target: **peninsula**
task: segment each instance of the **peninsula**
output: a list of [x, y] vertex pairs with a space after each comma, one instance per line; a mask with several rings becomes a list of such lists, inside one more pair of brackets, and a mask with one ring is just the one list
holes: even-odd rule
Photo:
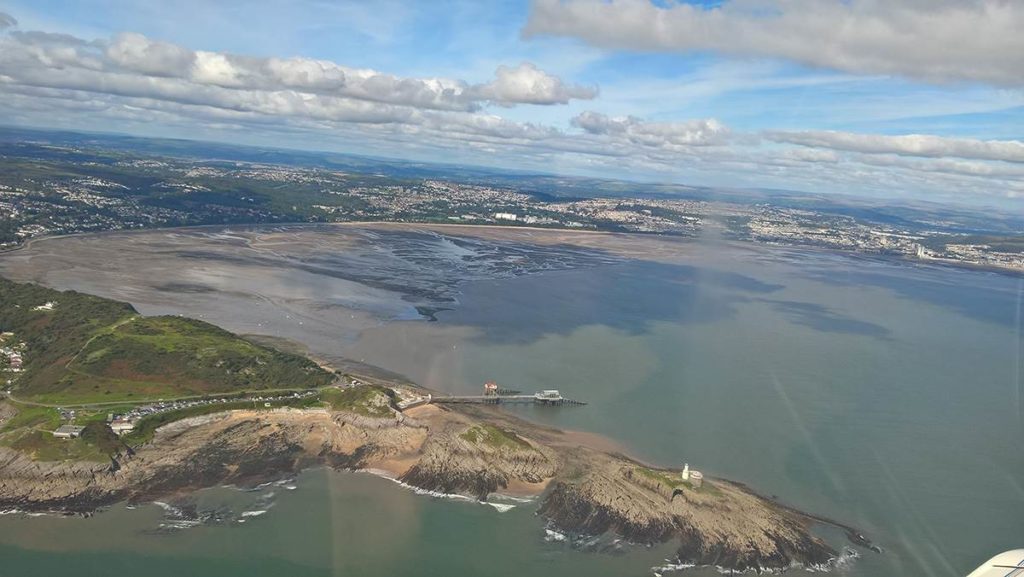
[[119, 502], [145, 502], [220, 484], [254, 485], [316, 466], [383, 471], [409, 485], [431, 491], [469, 495], [484, 501], [496, 493], [538, 496], [538, 514], [559, 531], [583, 535], [612, 534], [638, 544], [677, 542], [678, 562], [740, 570], [782, 570], [796, 566], [826, 567], [838, 557], [837, 548], [816, 535], [815, 526], [827, 524], [843, 528], [853, 544], [871, 548], [870, 541], [852, 528], [806, 514], [763, 497], [737, 482], [651, 466], [584, 441], [580, 436], [518, 419], [489, 404], [439, 404], [430, 401], [436, 394], [408, 382], [372, 375], [342, 374], [297, 354], [278, 350], [199, 321], [177, 317], [144, 317], [125, 303], [0, 279], [0, 371], [8, 385], [0, 404], [0, 509], [86, 514]]

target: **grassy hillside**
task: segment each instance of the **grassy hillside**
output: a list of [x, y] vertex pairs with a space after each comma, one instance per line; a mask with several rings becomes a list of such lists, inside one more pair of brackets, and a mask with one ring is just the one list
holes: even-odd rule
[[358, 387], [343, 389], [327, 389], [321, 394], [321, 398], [334, 410], [351, 412], [363, 416], [377, 418], [386, 418], [394, 416], [393, 397], [394, 393], [387, 388], [373, 385], [364, 385]]
[[[268, 348], [201, 321], [177, 317], [142, 317], [128, 304], [70, 291], [62, 292], [31, 284], [16, 283], [0, 278], [0, 331], [15, 333], [4, 341], [4, 345], [22, 345], [23, 372], [6, 374], [12, 379], [11, 390], [19, 399], [53, 403], [79, 403], [131, 401], [238, 391], [307, 388], [329, 384], [334, 376], [305, 357]], [[52, 310], [35, 308], [48, 302], [55, 303]]]

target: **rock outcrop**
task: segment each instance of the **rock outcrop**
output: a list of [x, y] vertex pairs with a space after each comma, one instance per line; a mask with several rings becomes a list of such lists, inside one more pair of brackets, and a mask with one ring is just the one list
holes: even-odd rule
[[796, 565], [819, 566], [836, 557], [837, 550], [808, 531], [813, 520], [757, 496], [726, 480], [714, 479], [697, 489], [684, 485], [676, 472], [651, 469], [625, 459], [582, 448], [574, 451], [579, 474], [574, 478], [556, 481], [539, 511], [561, 530], [597, 534], [613, 532], [633, 542], [658, 543], [677, 539], [679, 562], [698, 565], [714, 565], [737, 570], [781, 570]]
[[446, 493], [462, 493], [485, 499], [490, 494], [509, 487], [511, 483], [541, 484], [557, 473], [557, 457], [551, 449], [524, 439], [512, 433], [491, 427], [494, 435], [499, 435], [498, 441], [476, 434], [479, 426], [462, 419], [454, 419], [430, 436], [422, 448], [420, 459], [400, 479], [406, 483], [429, 490]]

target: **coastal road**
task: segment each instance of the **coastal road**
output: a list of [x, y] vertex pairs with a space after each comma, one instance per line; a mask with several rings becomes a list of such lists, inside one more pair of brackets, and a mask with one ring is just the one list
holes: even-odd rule
[[300, 393], [312, 390], [320, 391], [336, 385], [328, 385], [317, 389], [301, 388], [265, 389], [253, 391], [241, 391], [218, 394], [179, 396], [181, 397], [167, 397], [156, 399], [139, 399], [70, 404], [60, 403], [49, 403], [19, 399], [9, 392], [5, 394], [7, 399], [17, 404], [53, 408], [84, 409], [114, 406], [149, 404], [163, 402], [169, 402], [222, 398], [235, 395], [248, 396], [296, 392]]

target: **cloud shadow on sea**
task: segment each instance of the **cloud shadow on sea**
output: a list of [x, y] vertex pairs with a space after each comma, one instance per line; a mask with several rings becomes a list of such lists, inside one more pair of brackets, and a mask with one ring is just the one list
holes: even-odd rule
[[785, 300], [759, 299], [773, 307], [774, 310], [784, 315], [790, 322], [823, 332], [870, 336], [875, 338], [888, 339], [891, 334], [890, 330], [880, 325], [843, 315], [828, 307], [815, 303]]
[[733, 317], [738, 303], [781, 290], [784, 286], [762, 282], [749, 276], [689, 265], [634, 260], [618, 264], [593, 268], [552, 272], [544, 274], [466, 284], [460, 305], [437, 316], [445, 322], [479, 328], [483, 339], [493, 342], [524, 344], [551, 334], [567, 335], [584, 326], [602, 325], [631, 334], [641, 334], [649, 329], [650, 323], [663, 320], [681, 324], [708, 323]]
[[806, 277], [819, 282], [835, 286], [870, 287], [885, 289], [902, 298], [915, 301], [920, 301], [951, 310], [975, 320], [1011, 327], [1017, 323], [1018, 301], [1022, 298], [1021, 291], [1024, 279], [1002, 274], [932, 267], [899, 266], [886, 263], [880, 263], [868, 270], [862, 270], [862, 266], [846, 268], [837, 266], [804, 272]]

